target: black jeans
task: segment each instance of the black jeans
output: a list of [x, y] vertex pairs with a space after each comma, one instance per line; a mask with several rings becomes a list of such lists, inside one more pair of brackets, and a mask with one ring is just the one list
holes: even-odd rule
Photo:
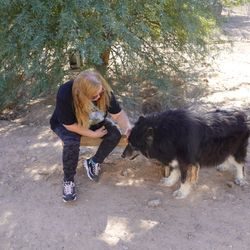
[[[76, 169], [78, 164], [79, 155], [80, 143], [81, 136], [76, 133], [68, 131], [64, 126], [60, 125], [53, 130], [63, 142], [63, 148], [62, 157], [64, 176], [64, 181], [74, 181], [74, 177], [76, 173]], [[103, 126], [107, 129], [107, 134], [103, 138], [102, 142], [100, 144], [96, 153], [92, 158], [94, 162], [98, 163], [102, 163], [106, 157], [110, 154], [117, 145], [121, 137], [121, 134], [118, 128], [110, 121], [105, 119], [102, 123], [95, 125], [90, 127], [91, 130], [95, 130]]]

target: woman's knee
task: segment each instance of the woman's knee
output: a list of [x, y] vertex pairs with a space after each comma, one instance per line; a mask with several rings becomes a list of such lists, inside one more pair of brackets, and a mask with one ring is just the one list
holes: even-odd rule
[[63, 126], [59, 126], [54, 132], [57, 134], [62, 141], [64, 146], [79, 147], [80, 147], [80, 142], [81, 136], [79, 134], [69, 131], [64, 127]]
[[109, 131], [108, 132], [107, 137], [111, 140], [115, 141], [119, 141], [120, 140], [122, 135], [121, 134], [120, 130], [115, 126]]

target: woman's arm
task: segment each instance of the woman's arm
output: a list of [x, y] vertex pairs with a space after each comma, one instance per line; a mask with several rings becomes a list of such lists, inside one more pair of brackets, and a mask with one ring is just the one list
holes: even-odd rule
[[115, 114], [110, 114], [112, 119], [116, 122], [122, 131], [122, 133], [126, 135], [128, 137], [131, 131], [132, 127], [132, 126], [125, 111], [121, 110], [119, 113]]
[[107, 134], [107, 131], [104, 126], [94, 131], [91, 130], [83, 127], [79, 125], [76, 123], [69, 125], [63, 125], [66, 129], [72, 132], [74, 132], [80, 135], [93, 138], [100, 138]]

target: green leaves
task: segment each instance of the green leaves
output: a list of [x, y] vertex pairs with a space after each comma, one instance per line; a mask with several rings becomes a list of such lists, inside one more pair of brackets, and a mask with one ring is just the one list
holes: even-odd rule
[[[139, 69], [144, 70], [154, 68], [160, 74], [169, 70], [178, 70], [180, 63], [184, 61], [183, 55], [191, 57], [196, 57], [203, 53], [209, 35], [215, 24], [207, 1], [203, 0], [181, 1], [168, 0], [163, 1], [141, 0], [137, 1], [127, 0], [75, 0], [69, 1], [55, 0], [51, 1], [27, 0], [1, 1], [0, 18], [1, 23], [0, 32], [0, 72], [2, 76], [0, 84], [0, 98], [5, 92], [9, 85], [10, 93], [15, 88], [11, 83], [12, 79], [19, 79], [20, 84], [25, 84], [41, 91], [53, 85], [62, 83], [62, 77], [68, 74], [69, 56], [72, 50], [80, 52], [84, 59], [84, 67], [93, 66], [113, 71], [118, 74]], [[111, 51], [107, 66], [104, 59], [107, 55]]]

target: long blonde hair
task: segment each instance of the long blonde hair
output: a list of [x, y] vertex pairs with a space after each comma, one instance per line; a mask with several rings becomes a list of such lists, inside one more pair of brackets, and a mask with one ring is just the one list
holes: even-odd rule
[[93, 101], [91, 100], [92, 98], [100, 88], [102, 85], [103, 92], [100, 97], [96, 102], [98, 108], [105, 113], [110, 103], [111, 93], [112, 89], [107, 82], [100, 73], [95, 70], [85, 70], [80, 73], [75, 79], [73, 83], [72, 92], [73, 100], [75, 111], [76, 116], [78, 124], [79, 124], [86, 128], [89, 127], [89, 115], [94, 107]]

